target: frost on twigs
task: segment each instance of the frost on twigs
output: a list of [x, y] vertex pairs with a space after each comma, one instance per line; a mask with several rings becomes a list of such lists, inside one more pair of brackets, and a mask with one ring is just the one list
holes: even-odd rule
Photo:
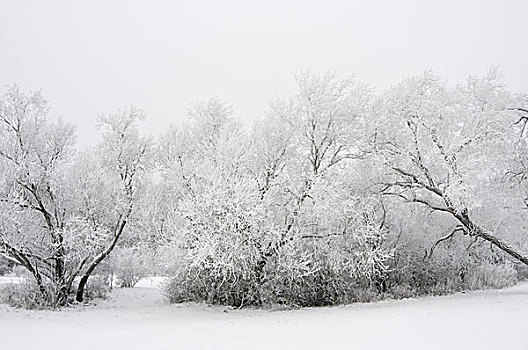
[[496, 69], [484, 76], [470, 76], [464, 84], [452, 85], [430, 71], [407, 79], [385, 91], [377, 92], [356, 78], [330, 73], [300, 72], [296, 77], [297, 93], [271, 102], [264, 117], [247, 128], [236, 119], [236, 109], [216, 98], [191, 105], [187, 120], [172, 126], [155, 140], [141, 135], [139, 124], [145, 112], [131, 106], [100, 116], [101, 143], [87, 152], [75, 154], [72, 125], [46, 119], [49, 107], [39, 93], [25, 93], [14, 87], [7, 90], [0, 102], [0, 252], [10, 263], [22, 266], [48, 304], [63, 306], [73, 298], [83, 301], [86, 286], [102, 286], [116, 276], [123, 286], [131, 286], [146, 273], [170, 276], [165, 292], [172, 302], [201, 301], [239, 306], [279, 304], [296, 305], [325, 305], [487, 287], [501, 287], [516, 282], [520, 264], [528, 265], [526, 241], [528, 207], [527, 134], [528, 107], [526, 94], [508, 91]]

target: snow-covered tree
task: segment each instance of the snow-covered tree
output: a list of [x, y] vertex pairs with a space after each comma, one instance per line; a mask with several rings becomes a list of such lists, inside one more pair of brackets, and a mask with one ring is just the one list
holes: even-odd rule
[[[1, 222], [0, 227], [0, 251], [5, 256], [26, 268], [32, 276], [42, 296], [43, 302], [49, 306], [60, 306], [68, 303], [68, 296], [75, 290], [77, 294], [77, 300], [81, 301], [88, 278], [97, 266], [112, 250], [124, 229], [133, 209], [139, 177], [145, 159], [146, 143], [137, 136], [136, 121], [139, 115], [135, 109], [119, 111], [101, 120], [109, 129], [104, 133], [102, 146], [91, 155], [74, 155], [74, 129], [72, 125], [61, 121], [53, 122], [48, 119], [49, 106], [39, 92], [22, 92], [18, 87], [10, 87], [0, 100], [0, 170], [1, 174], [0, 189]], [[75, 289], [74, 282], [80, 276], [79, 285]]]
[[91, 275], [97, 267], [112, 251], [122, 236], [137, 208], [142, 182], [146, 171], [151, 164], [149, 157], [151, 140], [139, 134], [137, 122], [145, 116], [142, 111], [133, 107], [119, 109], [109, 114], [100, 116], [100, 125], [103, 129], [102, 140], [98, 147], [93, 151], [93, 156], [87, 155], [80, 159], [77, 180], [76, 206], [77, 210], [76, 214], [88, 225], [87, 233], [98, 242], [92, 253], [82, 257], [79, 264], [80, 279], [76, 294], [76, 301], [82, 301], [86, 284]]
[[[232, 109], [214, 100], [196, 105], [191, 112], [189, 126], [171, 131], [163, 136], [161, 158], [165, 180], [176, 192], [173, 198], [176, 202], [172, 231], [179, 240], [178, 249], [183, 249], [186, 271], [179, 276], [196, 276], [190, 283], [195, 287], [201, 286], [205, 289], [193, 291], [206, 300], [227, 303], [258, 303], [274, 293], [282, 293], [273, 286], [301, 283], [308, 277], [319, 276], [323, 270], [351, 279], [379, 279], [383, 276], [390, 253], [382, 244], [383, 234], [373, 203], [364, 196], [357, 185], [357, 169], [355, 165], [366, 152], [362, 135], [371, 96], [370, 90], [354, 79], [341, 79], [333, 74], [320, 75], [306, 73], [298, 76], [299, 93], [289, 100], [275, 103], [266, 119], [257, 123], [249, 136], [245, 135], [231, 117]], [[172, 288], [177, 289], [185, 284], [180, 277]], [[308, 288], [313, 291], [318, 287], [314, 281]], [[184, 293], [179, 293], [173, 300], [182, 300]]]
[[517, 119], [517, 107], [512, 96], [499, 79], [496, 70], [483, 77], [470, 77], [464, 85], [450, 87], [441, 79], [431, 72], [405, 80], [382, 96], [382, 102], [375, 119], [377, 124], [373, 131], [377, 149], [373, 162], [384, 165], [386, 172], [378, 178], [384, 195], [393, 196], [407, 202], [425, 206], [433, 212], [443, 215], [451, 222], [452, 230], [437, 242], [442, 242], [458, 233], [489, 242], [523, 263], [528, 264], [528, 257], [504, 242], [500, 221], [504, 219], [505, 209], [517, 206], [516, 199], [507, 192], [502, 182], [511, 165], [511, 157], [507, 155], [513, 150], [512, 125]]
[[67, 238], [70, 232], [69, 199], [62, 185], [67, 180], [73, 154], [74, 130], [72, 125], [61, 121], [51, 122], [46, 118], [50, 107], [39, 92], [26, 93], [14, 86], [7, 89], [0, 101], [0, 187], [1, 222], [0, 227], [0, 250], [2, 254], [22, 265], [30, 272], [43, 296], [50, 304], [60, 305], [66, 302], [68, 292], [73, 281], [68, 266]]
[[[274, 257], [283, 246], [296, 242], [304, 246], [336, 243], [336, 239], [349, 241], [366, 232], [356, 226], [346, 224], [356, 221], [370, 210], [363, 201], [357, 199], [361, 189], [353, 186], [357, 181], [358, 163], [368, 150], [365, 136], [366, 120], [372, 99], [372, 90], [355, 78], [343, 79], [332, 73], [320, 74], [305, 72], [297, 76], [298, 93], [286, 101], [279, 101], [273, 104], [267, 123], [274, 124], [279, 142], [269, 141], [270, 148], [264, 150], [265, 154], [271, 151], [276, 157], [261, 157], [269, 163], [265, 165], [264, 179], [267, 187], [274, 188], [279, 194], [274, 200], [281, 204], [277, 214], [282, 224], [278, 241], [269, 244], [263, 251], [258, 267], [261, 272], [270, 258]], [[380, 249], [375, 259], [368, 260], [382, 270], [383, 264], [390, 254]], [[267, 177], [270, 169], [274, 183], [270, 185]], [[350, 206], [354, 204], [364, 203], [351, 210]], [[327, 254], [333, 250], [338, 254], [338, 250], [329, 247]], [[352, 263], [353, 259], [349, 256], [344, 259]], [[288, 140], [288, 144], [282, 144], [284, 139]], [[275, 174], [276, 169], [280, 170], [280, 174]], [[284, 145], [276, 149], [276, 145]], [[313, 247], [309, 249], [321, 250]]]

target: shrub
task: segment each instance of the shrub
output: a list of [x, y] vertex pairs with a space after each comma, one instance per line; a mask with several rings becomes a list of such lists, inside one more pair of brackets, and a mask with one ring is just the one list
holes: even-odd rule
[[487, 262], [486, 262], [471, 269], [465, 278], [465, 286], [469, 289], [498, 288], [502, 288], [513, 285], [517, 282], [517, 273], [512, 263], [505, 262], [500, 264], [494, 264]]
[[113, 269], [118, 281], [120, 287], [132, 287], [142, 278], [147, 276], [149, 272], [149, 267], [147, 261], [148, 259], [140, 248], [123, 248], [116, 249], [112, 257], [112, 261]]
[[255, 305], [260, 303], [260, 290], [255, 280], [253, 280], [233, 275], [229, 278], [223, 278], [218, 276], [212, 271], [205, 269], [200, 269], [192, 268], [187, 271], [181, 271], [165, 285], [164, 292], [171, 303], [177, 303], [189, 301], [203, 301], [212, 304], [216, 304], [229, 305], [239, 307], [246, 305]]
[[109, 281], [109, 275], [92, 275], [89, 279], [86, 287], [85, 296], [87, 300], [100, 299], [105, 299], [111, 289]]
[[13, 264], [8, 260], [2, 257], [2, 255], [0, 255], [0, 276], [3, 276], [11, 272], [12, 270]]
[[443, 294], [466, 290], [490, 288], [501, 288], [515, 284], [517, 280], [517, 272], [510, 260], [495, 250], [491, 250], [487, 244], [479, 243], [468, 245], [468, 238], [464, 236], [453, 237], [449, 240], [438, 245], [432, 256], [429, 249], [431, 245], [425, 237], [416, 235], [398, 244], [395, 258], [392, 262], [386, 282], [388, 292], [390, 296], [397, 298], [433, 294]]
[[55, 309], [63, 305], [55, 296], [59, 295], [54, 289], [54, 285], [50, 284], [44, 285], [42, 291], [31, 279], [25, 279], [24, 283], [10, 284], [1, 291], [0, 296], [0, 301], [14, 307], [29, 309]]

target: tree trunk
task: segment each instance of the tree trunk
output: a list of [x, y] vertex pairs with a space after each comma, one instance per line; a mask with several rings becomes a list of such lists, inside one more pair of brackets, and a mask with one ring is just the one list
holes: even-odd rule
[[85, 274], [83, 275], [79, 283], [76, 295], [76, 301], [78, 302], [82, 302], [84, 299], [84, 291], [89, 277], [91, 273], [91, 272], [87, 274]]
[[94, 259], [86, 271], [81, 278], [77, 289], [76, 298], [76, 302], [82, 302], [84, 298], [84, 291], [89, 278], [92, 273], [95, 269], [111, 252], [114, 248], [117, 242], [123, 231], [126, 224], [126, 219], [124, 219], [119, 226], [115, 236], [108, 247], [98, 255]]
[[[55, 288], [58, 288], [55, 292], [55, 296], [56, 300], [55, 299], [56, 306], [62, 306], [67, 304], [68, 298], [68, 286], [66, 281], [65, 270], [65, 264], [64, 251], [63, 247], [60, 251], [60, 256], [55, 259], [54, 280]], [[61, 245], [62, 248], [62, 242]]]
[[267, 263], [269, 257], [266, 253], [265, 255], [263, 255], [257, 263], [255, 267], [255, 273], [256, 279], [259, 284], [262, 282], [264, 269]]
[[480, 237], [491, 243], [517, 260], [523, 263], [528, 266], [528, 257], [515, 250], [505, 243], [496, 237], [490, 234], [483, 231], [481, 231], [476, 234]]
[[489, 242], [506, 253], [512, 257], [528, 266], [528, 257], [519, 252], [495, 236], [487, 232], [477, 225], [473, 223], [466, 212], [461, 214], [455, 214], [455, 216], [468, 230], [470, 235], [480, 237]]

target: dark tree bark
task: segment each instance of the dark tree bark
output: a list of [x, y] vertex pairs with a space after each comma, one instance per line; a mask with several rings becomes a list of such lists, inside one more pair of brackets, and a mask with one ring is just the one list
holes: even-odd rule
[[[449, 198], [442, 190], [435, 185], [434, 181], [430, 180], [427, 182], [421, 180], [420, 177], [410, 172], [397, 168], [392, 168], [405, 179], [401, 182], [391, 183], [386, 185], [382, 192], [387, 195], [393, 195], [398, 197], [409, 203], [417, 203], [425, 205], [431, 209], [431, 210], [450, 214], [454, 218], [462, 224], [465, 233], [474, 237], [479, 237], [489, 242], [518, 261], [528, 266], [528, 257], [504, 242], [494, 234], [487, 231], [473, 222], [469, 216], [469, 212], [467, 208], [461, 211], [456, 211]], [[426, 190], [432, 195], [439, 199], [444, 203], [443, 205], [433, 204], [430, 200], [422, 198], [417, 198], [415, 193], [410, 197], [405, 191], [410, 190], [417, 187]], [[391, 189], [396, 189], [396, 192], [392, 192]], [[403, 192], [399, 192], [398, 189], [403, 189]]]
[[[120, 237], [121, 236], [126, 225], [127, 220], [125, 217], [118, 226], [114, 237], [108, 247], [96, 256], [82, 276], [79, 283], [76, 294], [76, 301], [81, 303], [84, 299], [84, 294], [87, 283], [89, 278], [97, 266], [111, 253]], [[126, 216], [130, 215], [130, 209]]]
[[515, 259], [523, 263], [528, 266], [528, 257], [519, 252], [504, 242], [494, 235], [485, 231], [485, 230], [480, 227], [472, 222], [467, 213], [460, 214], [453, 214], [461, 223], [466, 228], [468, 233], [474, 236], [479, 237], [489, 242]]

